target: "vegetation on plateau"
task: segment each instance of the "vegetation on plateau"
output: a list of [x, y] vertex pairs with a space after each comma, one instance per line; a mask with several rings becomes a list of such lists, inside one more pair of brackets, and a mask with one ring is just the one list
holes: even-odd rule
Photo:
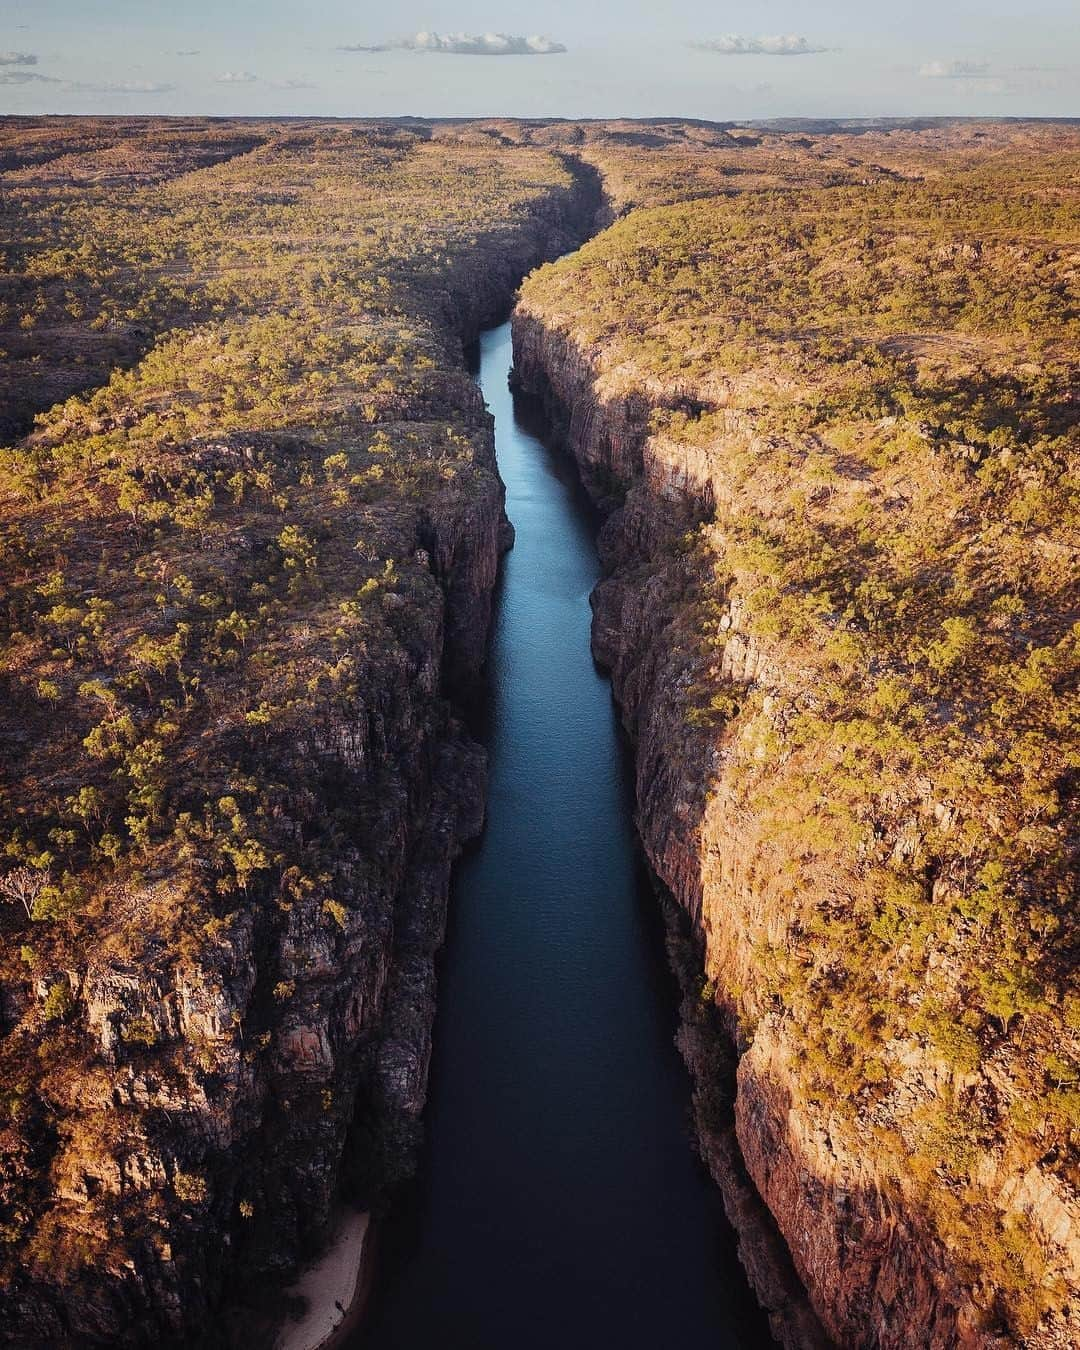
[[[1075, 1297], [1077, 1272], [1047, 1216], [1064, 1214], [1080, 1192], [1080, 1001], [1077, 790], [1080, 770], [1080, 141], [1073, 127], [884, 131], [845, 142], [864, 167], [840, 166], [844, 137], [788, 139], [768, 138], [747, 152], [740, 189], [737, 147], [631, 149], [597, 138], [589, 152], [638, 207], [574, 256], [537, 272], [524, 289], [523, 310], [564, 331], [593, 363], [603, 399], [643, 394], [652, 408], [646, 458], [687, 471], [699, 521], [643, 568], [666, 579], [670, 689], [681, 706], [685, 743], [670, 752], [702, 767], [700, 819], [718, 802], [713, 841], [736, 825], [748, 883], [767, 897], [744, 972], [712, 962], [707, 993], [737, 1014], [748, 1042], [764, 1029], [790, 1046], [799, 1093], [928, 1216], [987, 1315], [1024, 1336]], [[1055, 1199], [1040, 1216], [1001, 1188], [1037, 1165]], [[731, 677], [729, 645], [756, 653], [756, 675]], [[812, 165], [797, 187], [800, 155]]]
[[[454, 135], [351, 124], [0, 122], [0, 397], [12, 443], [0, 452], [0, 774], [0, 877], [3, 1008], [0, 1049], [0, 1274], [62, 1286], [144, 1270], [215, 1206], [237, 1181], [216, 1175], [208, 1128], [180, 1128], [199, 1099], [224, 1115], [230, 1091], [214, 1047], [166, 1034], [176, 1011], [154, 1003], [161, 971], [181, 966], [212, 987], [255, 909], [264, 928], [284, 929], [297, 902], [313, 907], [329, 946], [351, 934], [374, 967], [385, 955], [400, 818], [448, 717], [439, 687], [446, 579], [425, 549], [439, 519], [467, 524], [477, 503], [501, 501], [483, 406], [463, 364], [461, 342], [542, 250], [545, 233], [565, 217], [572, 180], [554, 155]], [[231, 1045], [238, 1030], [243, 1065], [268, 1064], [270, 1034], [295, 994], [289, 979], [261, 969], [252, 1020], [214, 1033]], [[89, 967], [133, 980], [108, 1059], [90, 1012]], [[369, 743], [368, 798], [344, 772], [333, 738]], [[392, 689], [415, 704], [409, 745], [383, 745]], [[241, 1244], [253, 1202], [242, 1195], [219, 1221]], [[335, 1130], [348, 1125], [348, 1104], [335, 1103]]]
[[[73, 1287], [108, 1345], [105, 1286], [125, 1287], [119, 1306], [166, 1305], [152, 1280], [222, 1250], [259, 1250], [264, 1204], [242, 1159], [222, 1167], [208, 1125], [260, 1074], [279, 1118], [345, 1134], [355, 1088], [282, 1089], [274, 1039], [301, 993], [280, 952], [360, 951], [376, 968], [395, 937], [388, 875], [401, 865], [403, 806], [449, 720], [432, 655], [443, 648], [447, 578], [429, 547], [442, 524], [498, 496], [486, 417], [461, 361], [461, 342], [537, 256], [575, 189], [566, 156], [601, 172], [617, 222], [582, 250], [530, 279], [523, 304], [587, 353], [605, 399], [635, 398], [652, 410], [645, 453], [690, 499], [651, 557], [637, 559], [679, 724], [665, 752], [686, 764], [702, 839], [737, 838], [759, 907], [744, 931], [709, 936], [744, 950], [741, 966], [710, 957], [704, 994], [738, 1024], [742, 1047], [780, 1046], [799, 1097], [939, 1239], [991, 1329], [1021, 1339], [1050, 1324], [1080, 1284], [1051, 1221], [1080, 1205], [1080, 1021], [1077, 788], [1080, 777], [1080, 142], [1070, 126], [921, 124], [780, 130], [667, 123], [389, 124], [0, 119], [0, 975], [0, 1282], [10, 1310], [71, 1309]], [[194, 1006], [257, 969], [248, 1015], [181, 1038], [159, 992], [167, 969]], [[397, 696], [411, 701], [400, 745], [385, 740]], [[339, 741], [365, 760], [364, 792], [344, 770]], [[646, 488], [612, 473], [610, 486], [639, 507]], [[1035, 1176], [1042, 1209], [1015, 1182]]]

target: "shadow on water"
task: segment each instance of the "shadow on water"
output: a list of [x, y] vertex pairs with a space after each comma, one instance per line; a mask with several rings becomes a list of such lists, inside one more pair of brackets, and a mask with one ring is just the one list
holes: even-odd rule
[[488, 826], [457, 866], [440, 985], [428, 1109], [426, 1158], [412, 1193], [382, 1230], [376, 1297], [354, 1350], [425, 1350], [436, 1345], [481, 1350], [582, 1350], [586, 1347], [765, 1347], [773, 1343], [742, 1272], [717, 1193], [692, 1149], [688, 1078], [673, 1043], [678, 995], [666, 961], [660, 915], [634, 833], [631, 761], [606, 682], [591, 658], [589, 595], [598, 577], [595, 515], [568, 456], [544, 444], [545, 427], [536, 407], [515, 402], [506, 384], [512, 352], [508, 323], [482, 336], [478, 375], [495, 419], [499, 463], [517, 536], [499, 582], [490, 661], [469, 719], [490, 753]]

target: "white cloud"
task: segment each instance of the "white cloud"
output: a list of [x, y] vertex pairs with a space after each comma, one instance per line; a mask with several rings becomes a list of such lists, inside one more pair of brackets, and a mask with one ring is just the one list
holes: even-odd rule
[[753, 37], [746, 37], [735, 34], [727, 34], [715, 39], [695, 42], [690, 45], [697, 49], [723, 55], [749, 55], [792, 56], [823, 53], [829, 49], [812, 44], [804, 37], [793, 34]]
[[1024, 92], [1020, 87], [1000, 78], [989, 78], [980, 77], [974, 78], [960, 79], [954, 87], [962, 94], [976, 94], [993, 96], [1019, 94]]
[[0, 69], [0, 85], [18, 85], [27, 84], [32, 82], [57, 84], [62, 82], [51, 77], [20, 69], [6, 69]]
[[28, 71], [16, 69], [0, 69], [0, 85], [25, 85], [31, 83], [46, 83], [59, 86], [66, 92], [84, 94], [116, 94], [138, 96], [149, 96], [173, 92], [177, 87], [172, 83], [144, 80], [133, 80], [101, 83], [59, 79]]
[[36, 54], [17, 51], [2, 51], [0, 55], [0, 66], [33, 66], [38, 64], [38, 58]]
[[924, 79], [948, 81], [950, 93], [985, 97], [989, 96], [1028, 97], [1045, 92], [1053, 92], [1067, 84], [1069, 73], [1066, 68], [1035, 66], [994, 67], [988, 60], [937, 60], [926, 63], [919, 69], [919, 75]]
[[156, 95], [174, 91], [176, 86], [170, 83], [142, 80], [137, 80], [110, 82], [88, 82], [67, 80], [67, 81], [49, 81], [53, 83], [62, 83], [65, 91], [75, 93], [111, 95]]
[[139, 80], [110, 83], [100, 86], [104, 91], [109, 92], [140, 94], [157, 94], [171, 92], [177, 87], [173, 83]]
[[197, 49], [186, 49], [177, 51], [173, 54], [178, 57], [192, 57], [200, 55], [200, 51]]
[[989, 61], [955, 60], [935, 60], [923, 64], [919, 72], [921, 78], [934, 79], [981, 79], [987, 76], [989, 69]]
[[562, 53], [567, 50], [565, 46], [542, 35], [518, 36], [490, 32], [478, 35], [463, 33], [440, 34], [435, 32], [422, 31], [411, 36], [371, 45], [355, 44], [338, 49], [347, 52], [384, 52], [398, 50], [470, 55], [541, 55]]
[[257, 81], [258, 77], [255, 74], [248, 71], [227, 71], [218, 76], [217, 82], [224, 83], [249, 83]]
[[286, 79], [286, 80], [274, 83], [273, 87], [284, 90], [312, 90], [318, 87], [314, 84], [300, 79]]

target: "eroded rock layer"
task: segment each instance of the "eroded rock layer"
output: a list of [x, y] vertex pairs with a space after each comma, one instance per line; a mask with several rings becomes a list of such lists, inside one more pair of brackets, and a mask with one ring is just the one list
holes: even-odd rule
[[742, 1238], [744, 1259], [784, 1343], [890, 1347], [1076, 1344], [1080, 1263], [1076, 1095], [1080, 1020], [1075, 967], [1077, 834], [1076, 199], [1064, 184], [1077, 153], [1074, 129], [1017, 129], [1015, 175], [982, 152], [976, 127], [864, 139], [852, 153], [877, 162], [857, 186], [714, 196], [715, 161], [696, 176], [684, 146], [680, 186], [666, 170], [663, 147], [625, 152], [597, 138], [586, 152], [633, 202], [661, 183], [675, 205], [634, 211], [574, 257], [529, 279], [515, 315], [515, 370], [521, 387], [545, 400], [607, 520], [600, 540], [608, 574], [594, 595], [594, 643], [636, 743], [638, 825], [652, 865], [693, 931], [674, 947], [687, 984], [682, 1043], [695, 1074], [701, 1141]]
[[[456, 716], [451, 697], [482, 663], [499, 554], [509, 540], [489, 418], [461, 350], [505, 310], [523, 273], [584, 238], [599, 199], [593, 176], [544, 151], [513, 151], [450, 129], [264, 124], [257, 134], [144, 123], [68, 127], [60, 158], [18, 153], [32, 129], [6, 123], [8, 194], [24, 231], [7, 284], [25, 306], [19, 341], [48, 378], [8, 390], [11, 422], [44, 407], [31, 434], [3, 454], [3, 820], [2, 1121], [0, 1343], [21, 1347], [259, 1344], [270, 1332], [285, 1278], [326, 1239], [339, 1194], [377, 1208], [412, 1165], [425, 1093], [435, 989], [433, 958], [442, 939], [451, 859], [482, 822], [485, 763]], [[50, 407], [55, 394], [93, 384], [102, 333], [128, 336], [105, 355], [117, 368], [99, 390]], [[72, 374], [68, 349], [97, 353]]]

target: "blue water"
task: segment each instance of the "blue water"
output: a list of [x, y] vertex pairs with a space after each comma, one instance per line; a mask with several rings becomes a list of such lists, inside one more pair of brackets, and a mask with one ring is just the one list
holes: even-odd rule
[[415, 1195], [384, 1235], [373, 1310], [354, 1342], [358, 1350], [562, 1350], [755, 1347], [771, 1344], [738, 1262], [717, 1194], [692, 1150], [688, 1078], [675, 1050], [676, 1000], [657, 909], [633, 834], [629, 762], [608, 686], [590, 658], [588, 596], [598, 578], [594, 516], [569, 459], [534, 436], [538, 417], [516, 408], [506, 383], [512, 355], [508, 324], [482, 337], [479, 379], [496, 422], [498, 460], [517, 537], [500, 585], [480, 734], [490, 750], [488, 817], [483, 839], [458, 865], [440, 984], [427, 1120], [428, 1150]]

